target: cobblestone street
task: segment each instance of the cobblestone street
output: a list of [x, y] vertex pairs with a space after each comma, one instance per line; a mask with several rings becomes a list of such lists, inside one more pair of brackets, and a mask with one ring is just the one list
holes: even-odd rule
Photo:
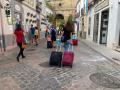
[[[60, 68], [56, 67], [51, 67], [48, 65], [50, 54], [52, 50], [47, 50], [46, 47], [46, 43], [45, 43], [42, 41], [41, 41], [39, 46], [37, 47], [30, 47], [25, 51], [26, 57], [26, 59], [21, 59], [20, 63], [17, 62], [14, 57], [15, 57], [15, 54], [9, 55], [9, 58], [7, 56], [2, 58], [7, 59], [10, 59], [0, 63], [0, 90], [120, 90], [120, 66], [110, 60], [108, 60], [104, 57], [99, 54], [95, 51], [94, 51], [81, 42], [79, 42], [79, 46], [74, 47], [75, 57], [73, 68], [65, 67]], [[8, 63], [3, 63], [6, 62]]]

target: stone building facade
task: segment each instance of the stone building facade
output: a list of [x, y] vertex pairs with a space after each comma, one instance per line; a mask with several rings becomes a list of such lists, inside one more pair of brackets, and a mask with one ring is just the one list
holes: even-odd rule
[[71, 13], [74, 17], [75, 11], [75, 6], [77, 2], [77, 0], [54, 0], [49, 2], [53, 7], [53, 8], [56, 14], [62, 14], [64, 17], [66, 21]]

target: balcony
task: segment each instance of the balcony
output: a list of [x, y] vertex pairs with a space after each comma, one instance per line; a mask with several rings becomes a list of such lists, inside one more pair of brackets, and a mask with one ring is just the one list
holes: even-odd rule
[[94, 4], [98, 4], [101, 0], [93, 0]]
[[42, 7], [42, 2], [37, 2], [36, 8], [36, 12], [40, 13], [42, 10], [41, 5]]

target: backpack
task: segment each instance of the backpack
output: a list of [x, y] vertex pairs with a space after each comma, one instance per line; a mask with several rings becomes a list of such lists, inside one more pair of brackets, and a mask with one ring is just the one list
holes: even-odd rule
[[61, 38], [61, 42], [66, 42], [67, 41], [66, 36], [62, 36]]

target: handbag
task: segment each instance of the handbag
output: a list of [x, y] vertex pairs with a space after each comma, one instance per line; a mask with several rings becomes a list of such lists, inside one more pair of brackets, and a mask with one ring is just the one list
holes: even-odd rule
[[23, 36], [22, 48], [25, 48], [23, 49], [27, 48], [27, 40], [25, 36]]
[[22, 43], [22, 47], [23, 49], [27, 48], [27, 44], [26, 43]]

